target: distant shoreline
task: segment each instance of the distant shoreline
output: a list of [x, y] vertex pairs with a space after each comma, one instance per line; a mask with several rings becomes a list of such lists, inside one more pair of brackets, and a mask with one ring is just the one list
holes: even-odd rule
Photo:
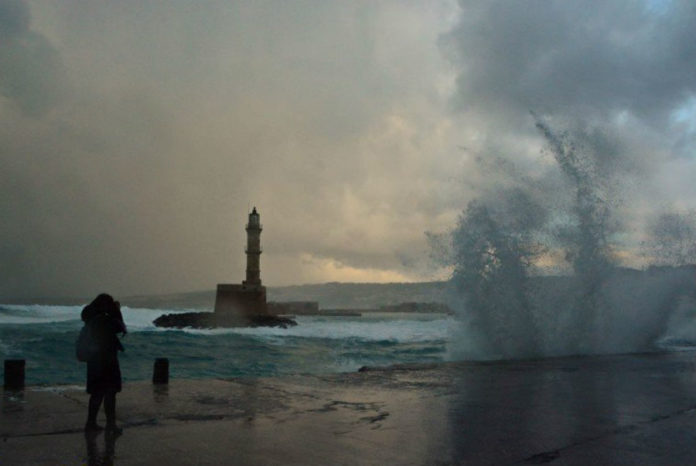
[[[276, 287], [272, 286], [267, 287], [268, 301], [318, 301], [321, 308], [366, 309], [409, 302], [433, 302], [446, 303], [448, 282], [442, 281], [426, 282], [380, 283], [348, 283], [330, 282], [318, 284], [293, 285]], [[145, 295], [115, 296], [124, 306], [157, 309], [173, 309], [210, 310], [214, 308], [216, 290], [212, 288], [209, 290]], [[88, 303], [94, 296], [78, 297], [72, 297], [0, 298], [0, 303], [7, 304], [30, 305], [83, 305]]]

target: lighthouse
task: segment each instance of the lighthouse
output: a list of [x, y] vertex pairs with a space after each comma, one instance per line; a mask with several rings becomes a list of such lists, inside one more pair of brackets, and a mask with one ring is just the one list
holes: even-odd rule
[[246, 226], [247, 238], [247, 245], [245, 249], [247, 257], [246, 276], [246, 280], [243, 281], [243, 285], [250, 287], [261, 286], [260, 269], [260, 255], [262, 251], [260, 244], [260, 238], [262, 227], [260, 221], [260, 217], [255, 206], [248, 217], [248, 222]]
[[260, 256], [262, 251], [260, 243], [260, 237], [262, 229], [259, 212], [254, 208], [248, 215], [248, 221], [246, 225], [247, 239], [245, 250], [247, 258], [246, 269], [246, 279], [240, 284], [218, 284], [217, 289], [214, 312], [218, 323], [231, 326], [242, 325], [260, 317], [268, 315], [268, 308], [266, 298], [266, 289], [262, 284], [260, 276]]
[[[163, 315], [154, 321], [156, 326], [184, 328], [192, 326], [196, 328], [224, 327], [275, 326], [285, 328], [296, 325], [295, 321], [286, 316], [278, 315], [282, 313], [287, 314], [293, 309], [298, 309], [297, 303], [289, 303], [295, 307], [289, 307], [281, 303], [273, 303], [270, 307], [266, 297], [266, 289], [262, 284], [260, 276], [260, 256], [262, 251], [260, 243], [260, 236], [262, 229], [259, 213], [254, 206], [252, 212], [248, 214], [248, 221], [246, 225], [247, 239], [245, 250], [247, 256], [246, 273], [246, 279], [239, 283], [218, 283], [214, 308], [214, 312], [200, 312], [182, 313]], [[314, 303], [313, 309], [318, 311], [318, 304]]]

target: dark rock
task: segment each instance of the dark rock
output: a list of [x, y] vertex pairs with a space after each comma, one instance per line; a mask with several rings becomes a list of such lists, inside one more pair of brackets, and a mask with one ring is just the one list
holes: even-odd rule
[[211, 328], [216, 327], [213, 313], [205, 312], [186, 312], [188, 313], [168, 314], [162, 315], [153, 321], [154, 325], [160, 327], [165, 327], [182, 328], [186, 327], [199, 328]]
[[265, 326], [286, 328], [297, 325], [296, 321], [288, 317], [285, 317], [273, 315], [258, 315], [251, 318], [248, 326], [254, 327]]
[[276, 327], [287, 328], [298, 324], [292, 319], [274, 315], [260, 315], [252, 316], [248, 318], [224, 316], [222, 317], [210, 312], [186, 312], [188, 313], [167, 314], [159, 317], [153, 321], [155, 326], [169, 328], [183, 328], [187, 327], [194, 328], [244, 327]]

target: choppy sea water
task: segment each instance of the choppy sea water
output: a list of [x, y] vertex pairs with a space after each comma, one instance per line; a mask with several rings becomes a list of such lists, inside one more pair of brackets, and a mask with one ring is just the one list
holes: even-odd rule
[[[167, 357], [170, 361], [170, 377], [175, 378], [193, 378], [284, 375], [293, 374], [319, 374], [354, 371], [363, 366], [444, 361], [448, 359], [447, 347], [451, 328], [457, 323], [453, 317], [441, 315], [391, 314], [365, 315], [361, 317], [297, 317], [298, 326], [289, 329], [269, 328], [247, 328], [202, 330], [188, 329], [159, 329], [151, 322], [160, 315], [177, 311], [162, 309], [137, 309], [125, 307], [122, 312], [130, 333], [121, 339], [126, 351], [120, 354], [121, 368], [125, 381], [143, 380], [151, 378], [154, 358]], [[80, 317], [82, 306], [22, 305], [0, 305], [0, 359], [26, 359], [26, 380], [28, 384], [85, 383], [85, 365], [74, 358], [74, 343], [82, 324]]]

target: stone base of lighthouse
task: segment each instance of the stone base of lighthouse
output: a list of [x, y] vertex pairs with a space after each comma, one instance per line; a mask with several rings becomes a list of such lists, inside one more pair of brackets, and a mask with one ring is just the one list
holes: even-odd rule
[[262, 326], [287, 328], [298, 324], [291, 318], [269, 312], [266, 300], [266, 288], [259, 285], [252, 286], [244, 284], [218, 284], [214, 312], [193, 312], [161, 315], [153, 323], [159, 327], [186, 328], [184, 327], [201, 328], [232, 327], [255, 327]]
[[268, 311], [266, 297], [266, 287], [259, 285], [249, 285], [244, 284], [218, 284], [214, 312], [217, 320], [221, 323], [235, 324], [239, 322], [249, 321], [259, 316], [264, 316], [268, 315]]

